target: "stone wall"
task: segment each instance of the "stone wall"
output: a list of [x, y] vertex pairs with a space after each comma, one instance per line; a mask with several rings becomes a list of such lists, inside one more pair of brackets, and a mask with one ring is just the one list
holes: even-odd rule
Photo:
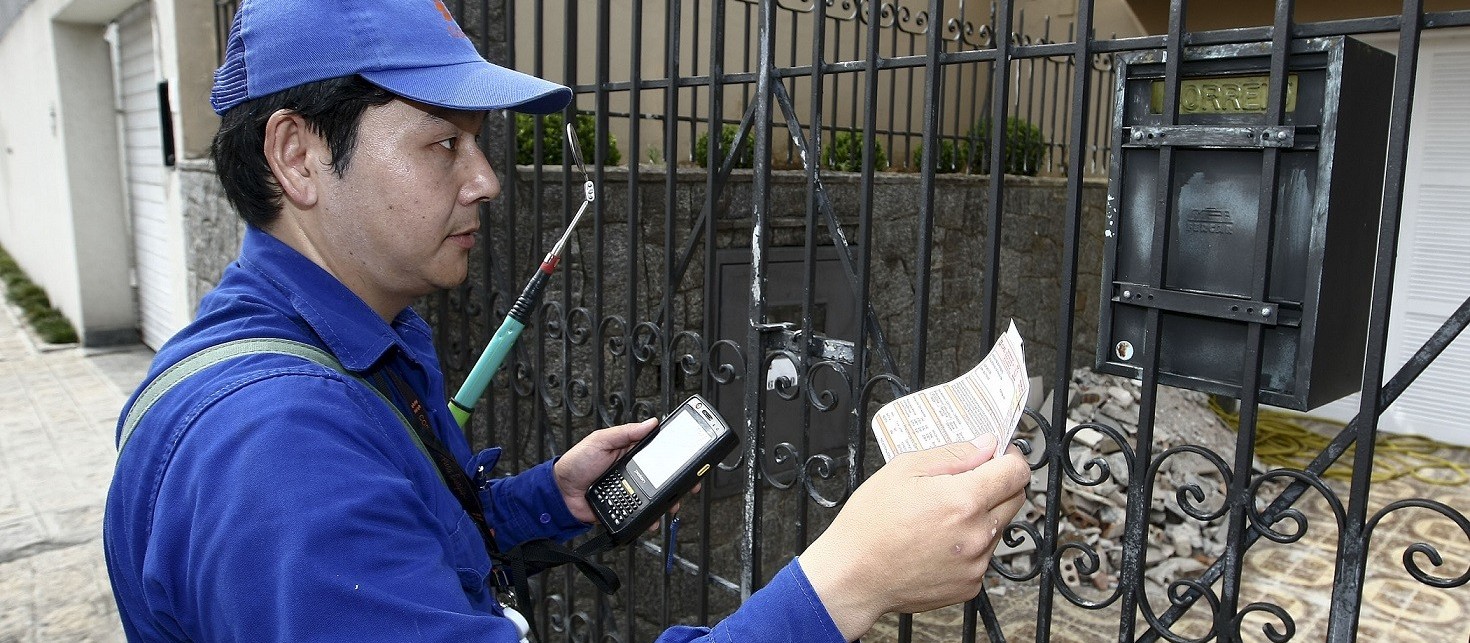
[[[938, 382], [969, 369], [989, 348], [981, 341], [988, 216], [988, 178], [942, 174], [935, 179], [927, 319], [926, 382]], [[1063, 262], [1065, 187], [1063, 179], [1006, 177], [996, 321], [1015, 319], [1025, 339], [1030, 373], [1050, 378], [1055, 372]], [[903, 377], [910, 374], [917, 307], [919, 176], [880, 172], [873, 180], [873, 258], [869, 297]], [[226, 201], [208, 161], [183, 161], [178, 168], [185, 204], [190, 300], [196, 303], [235, 257], [245, 228]], [[591, 269], [604, 271], [602, 299], [612, 311], [626, 300], [626, 287], [618, 278], [627, 272], [627, 168], [609, 168], [602, 187], [604, 243], [600, 256], [592, 247], [591, 220], [583, 224], [571, 243], [569, 266], [580, 266], [573, 300], [590, 302]], [[1095, 342], [1099, 302], [1105, 184], [1089, 181], [1083, 188], [1083, 224], [1074, 310], [1073, 365], [1089, 363]], [[654, 314], [662, 303], [662, 270], [667, 185], [657, 168], [644, 168], [640, 182], [640, 314]], [[800, 171], [775, 171], [771, 180], [770, 247], [803, 247], [805, 237], [806, 178]], [[736, 170], [715, 209], [717, 248], [747, 248], [750, 242], [751, 174]], [[674, 190], [676, 242], [681, 248], [704, 202], [705, 172], [698, 169], [679, 169]], [[689, 268], [675, 290], [676, 327], [698, 329], [703, 325], [703, 255], [697, 243]], [[856, 220], [860, 185], [857, 174], [831, 173], [823, 176], [823, 185], [850, 244], [859, 242]], [[526, 238], [533, 216], [533, 171], [523, 167], [517, 184], [519, 257], [510, 264], [516, 274], [533, 267], [532, 248]], [[559, 169], [543, 174], [541, 212], [560, 213], [562, 199]], [[546, 214], [542, 249], [562, 230], [557, 215]], [[491, 248], [505, 247], [505, 229], [484, 231]], [[824, 222], [818, 231], [818, 245], [832, 245]], [[524, 276], [510, 279], [518, 290]], [[491, 214], [491, 226], [505, 220]]]
[[[688, 269], [674, 288], [675, 330], [700, 330], [704, 318], [703, 239], [688, 240], [705, 202], [706, 172], [699, 168], [680, 168], [671, 192], [660, 167], [643, 167], [639, 178], [641, 210], [636, 235], [628, 234], [628, 169], [608, 168], [602, 186], [602, 248], [596, 247], [592, 221], [584, 221], [570, 243], [570, 271], [603, 271], [602, 301], [607, 314], [626, 314], [626, 280], [629, 236], [638, 238], [639, 320], [657, 314], [663, 297], [665, 226], [672, 221], [676, 249], [693, 247]], [[929, 244], [925, 382], [933, 384], [971, 368], [990, 348], [982, 339], [989, 194], [989, 178], [963, 175], [939, 175], [934, 181], [934, 219]], [[1064, 257], [1065, 179], [1006, 177], [996, 316], [998, 332], [1013, 318], [1025, 339], [1030, 373], [1050, 378], [1055, 375]], [[919, 301], [916, 277], [920, 270], [919, 228], [920, 180], [917, 174], [878, 173], [873, 182], [871, 277], [867, 295], [902, 378], [910, 377]], [[1073, 322], [1073, 365], [1090, 364], [1095, 345], [1100, 289], [1105, 182], [1088, 180], [1083, 186], [1083, 215]], [[537, 259], [525, 232], [537, 216], [542, 216], [544, 250], [562, 230], [563, 187], [559, 167], [546, 170], [541, 176], [538, 215], [532, 169], [522, 167], [516, 184], [520, 256], [514, 261], [527, 275]], [[773, 248], [805, 248], [807, 198], [806, 177], [801, 171], [774, 171], [771, 181], [768, 245]], [[717, 249], [750, 247], [752, 183], [750, 170], [735, 170], [714, 207]], [[827, 173], [821, 179], [836, 219], [857, 254], [860, 174]], [[591, 276], [582, 273], [571, 279], [574, 305], [592, 305]], [[833, 246], [825, 218], [818, 218], [816, 246]], [[748, 306], [745, 298], [717, 303], [722, 306]], [[505, 238], [496, 237], [490, 248], [507, 247]], [[546, 299], [559, 297], [556, 281]], [[665, 217], [666, 204], [672, 202], [675, 213]]]
[[183, 160], [177, 164], [177, 174], [184, 205], [184, 217], [186, 240], [187, 284], [192, 316], [201, 298], [217, 284], [224, 270], [237, 257], [243, 237], [245, 226], [228, 202], [210, 161], [200, 160]]

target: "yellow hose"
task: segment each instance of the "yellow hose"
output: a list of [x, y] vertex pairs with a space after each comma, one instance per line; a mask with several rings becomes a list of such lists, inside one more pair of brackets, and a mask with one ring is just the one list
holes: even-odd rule
[[[1375, 458], [1372, 482], [1382, 482], [1409, 476], [1428, 484], [1444, 486], [1460, 486], [1470, 482], [1470, 475], [1461, 463], [1470, 459], [1461, 454], [1459, 463], [1436, 454], [1441, 450], [1466, 451], [1464, 447], [1441, 443], [1426, 437], [1414, 435], [1397, 435], [1380, 432], [1375, 442]], [[1332, 439], [1306, 427], [1305, 422], [1341, 429], [1346, 423], [1318, 417], [1293, 415], [1267, 409], [1260, 409], [1256, 423], [1256, 454], [1266, 465], [1302, 470], [1329, 445]], [[1350, 449], [1327, 469], [1322, 477], [1342, 480], [1351, 480], [1354, 454]], [[1211, 409], [1231, 428], [1239, 430], [1239, 415], [1220, 406], [1215, 396], [1210, 396]]]

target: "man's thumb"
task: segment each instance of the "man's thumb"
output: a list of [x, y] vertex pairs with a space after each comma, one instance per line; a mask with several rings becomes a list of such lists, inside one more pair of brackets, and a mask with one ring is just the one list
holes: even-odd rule
[[974, 442], [959, 442], [915, 453], [918, 458], [916, 465], [919, 475], [953, 475], [972, 470], [992, 458], [995, 450], [995, 438], [990, 435], [983, 435]]

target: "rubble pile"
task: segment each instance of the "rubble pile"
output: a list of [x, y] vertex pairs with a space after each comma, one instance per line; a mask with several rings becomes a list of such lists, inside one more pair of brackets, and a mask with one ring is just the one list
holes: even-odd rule
[[[1077, 476], [1090, 484], [1081, 484], [1062, 471], [1058, 535], [1059, 548], [1074, 542], [1098, 553], [1098, 569], [1087, 575], [1077, 565], [1079, 550], [1068, 550], [1061, 555], [1059, 581], [1073, 588], [1109, 592], [1117, 586], [1116, 571], [1121, 568], [1127, 499], [1131, 482], [1123, 444], [1094, 426], [1109, 427], [1125, 440], [1129, 450], [1137, 451], [1141, 393], [1137, 380], [1096, 373], [1084, 368], [1074, 371], [1069, 391], [1067, 431], [1080, 427], [1066, 447]], [[1193, 486], [1201, 496], [1184, 498], [1197, 515], [1213, 514], [1224, 506], [1226, 490], [1224, 474], [1209, 458], [1185, 451], [1164, 459], [1153, 476], [1147, 523], [1146, 581], [1153, 590], [1161, 590], [1177, 579], [1197, 577], [1224, 552], [1227, 533], [1224, 517], [1203, 521], [1190, 515], [1180, 504], [1178, 490]], [[1170, 448], [1192, 444], [1218, 455], [1227, 467], [1232, 466], [1236, 433], [1213, 413], [1206, 393], [1159, 386], [1151, 440], [1153, 461]], [[1030, 522], [1040, 534], [1045, 522], [1049, 469], [1034, 470], [1026, 501], [1016, 519]], [[995, 553], [995, 560], [1015, 570], [1032, 565], [1036, 543], [1029, 538], [1014, 548], [1002, 542]], [[1034, 421], [1027, 417], [1017, 435], [1042, 446]], [[1052, 410], [1054, 390], [1037, 408], [1044, 416]], [[1253, 469], [1264, 471], [1258, 461]]]

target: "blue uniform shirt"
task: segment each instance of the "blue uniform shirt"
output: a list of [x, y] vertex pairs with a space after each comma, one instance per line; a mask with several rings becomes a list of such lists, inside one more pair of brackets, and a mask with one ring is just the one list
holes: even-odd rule
[[[130, 640], [283, 641], [515, 641], [519, 634], [502, 614], [486, 581], [491, 565], [477, 529], [392, 409], [358, 381], [297, 357], [255, 355], [235, 359], [192, 376], [155, 404], [121, 453], [107, 501], [104, 528], [105, 555], [125, 632]], [[390, 367], [425, 401], [438, 437], [470, 474], [493, 467], [499, 449], [473, 454], [442, 401], [447, 399], [427, 324], [410, 309], [387, 324], [345, 286], [299, 253], [258, 229], [248, 228], [240, 256], [201, 304], [197, 319], [161, 348], [146, 379], [200, 349], [237, 339], [272, 336], [319, 346], [359, 376]], [[713, 629], [674, 627], [660, 641], [839, 641], [843, 640], [795, 560], [766, 587]], [[556, 489], [549, 461], [511, 478], [493, 478], [480, 499], [502, 550], [534, 538], [570, 539], [588, 528], [570, 514]]]

